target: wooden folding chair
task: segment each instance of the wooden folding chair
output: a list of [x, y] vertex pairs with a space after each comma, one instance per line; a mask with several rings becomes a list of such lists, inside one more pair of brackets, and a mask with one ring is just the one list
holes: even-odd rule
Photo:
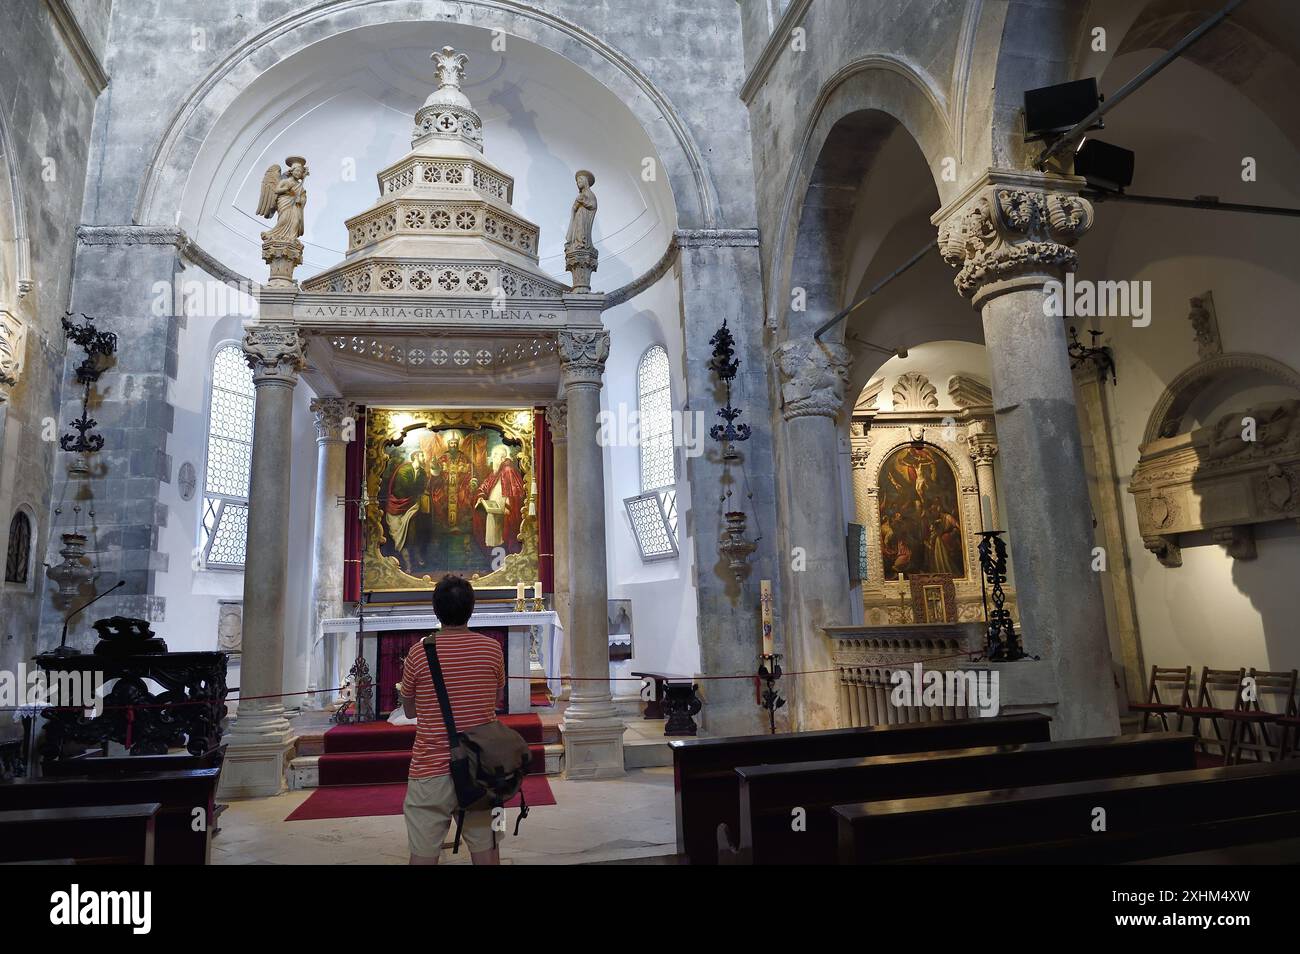
[[1275, 745], [1269, 740], [1269, 727], [1274, 726], [1277, 732], [1285, 734], [1286, 728], [1277, 724], [1282, 720], [1295, 715], [1298, 671], [1261, 671], [1252, 667], [1233, 711], [1223, 715], [1229, 726], [1229, 735], [1225, 755], [1225, 764], [1240, 759], [1243, 750], [1252, 750], [1255, 754], [1255, 761], [1263, 761], [1265, 752], [1278, 751], [1282, 742]]
[[[1203, 667], [1197, 692], [1197, 701], [1195, 705], [1181, 705], [1178, 710], [1180, 718], [1190, 718], [1192, 722], [1192, 733], [1197, 736], [1202, 754], [1209, 755], [1208, 745], [1216, 745], [1226, 762], [1227, 745], [1219, 726], [1219, 720], [1239, 707], [1242, 683], [1245, 677], [1245, 667], [1234, 670], [1219, 670]], [[1213, 735], [1212, 739], [1201, 731], [1200, 724], [1202, 719], [1208, 719]], [[1227, 705], [1217, 701], [1227, 695]]]
[[[1180, 707], [1191, 707], [1192, 669], [1189, 665], [1181, 669], [1152, 666], [1146, 701], [1129, 704], [1130, 711], [1142, 713], [1141, 731], [1147, 731], [1150, 717], [1154, 715], [1159, 717], [1164, 731], [1169, 731], [1168, 716], [1179, 712]], [[1182, 719], [1180, 714], [1177, 728], [1181, 729]]]

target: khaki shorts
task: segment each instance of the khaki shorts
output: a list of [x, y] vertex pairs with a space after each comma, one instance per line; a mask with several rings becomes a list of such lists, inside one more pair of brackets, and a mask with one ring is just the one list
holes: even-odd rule
[[[457, 810], [455, 789], [450, 774], [429, 778], [409, 779], [404, 804], [404, 813], [408, 835], [410, 853], [417, 856], [434, 857], [439, 856]], [[491, 812], [487, 809], [470, 811], [465, 814], [462, 840], [471, 852], [482, 852], [495, 848], [495, 835], [491, 828]]]

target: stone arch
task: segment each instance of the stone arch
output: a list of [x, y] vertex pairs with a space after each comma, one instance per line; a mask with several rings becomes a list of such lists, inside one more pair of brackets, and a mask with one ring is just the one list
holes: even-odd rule
[[[824, 222], [818, 204], [809, 201], [815, 190], [856, 189], [886, 139], [900, 126], [916, 145], [928, 166], [941, 202], [955, 196], [956, 183], [943, 181], [936, 166], [951, 152], [952, 133], [946, 100], [930, 81], [910, 65], [894, 57], [874, 55], [847, 64], [823, 85], [797, 146], [786, 183], [769, 271], [769, 325], [781, 331], [783, 339], [809, 334], [834, 311], [843, 278], [845, 228], [852, 213], [852, 203], [838, 203], [839, 221]], [[805, 287], [814, 283], [820, 292], [820, 308], [798, 313], [791, 311], [789, 294], [796, 271], [813, 276], [817, 282], [799, 281]], [[838, 328], [834, 340], [842, 340], [843, 328]]]
[[11, 307], [28, 293], [32, 286], [30, 252], [24, 196], [18, 161], [4, 109], [0, 106], [0, 308]]
[[1161, 438], [1172, 437], [1180, 433], [1182, 422], [1193, 402], [1209, 385], [1226, 380], [1243, 371], [1254, 372], [1300, 392], [1300, 373], [1284, 363], [1263, 355], [1247, 353], [1226, 353], [1200, 362], [1185, 370], [1170, 382], [1154, 406], [1147, 423], [1143, 438], [1144, 445]]
[[189, 171], [208, 132], [243, 88], [263, 72], [326, 37], [377, 24], [406, 21], [431, 22], [446, 18], [485, 30], [498, 30], [538, 45], [564, 57], [616, 94], [634, 115], [656, 148], [677, 204], [680, 226], [715, 228], [722, 217], [717, 191], [702, 153], [686, 123], [669, 98], [623, 53], [568, 20], [516, 0], [433, 0], [415, 5], [407, 0], [333, 0], [284, 17], [238, 46], [203, 77], [176, 109], [145, 170], [132, 219], [138, 224], [170, 224], [166, 210], [178, 208]]
[[[1292, 91], [1300, 85], [1300, 8], [1288, 3], [1257, 3], [1244, 5], [1184, 53], [1183, 57], [1219, 77], [1256, 105], [1300, 148], [1300, 116], [1294, 108]], [[1080, 17], [1069, 52], [1075, 77], [1101, 76], [1115, 57], [1143, 50], [1166, 50], [1224, 6], [1223, 0], [1091, 0], [1086, 16]], [[1105, 51], [1091, 50], [1092, 29], [1100, 26], [1108, 31]]]

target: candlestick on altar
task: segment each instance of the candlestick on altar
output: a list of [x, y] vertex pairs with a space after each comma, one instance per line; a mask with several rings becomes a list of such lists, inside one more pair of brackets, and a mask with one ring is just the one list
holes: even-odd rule
[[521, 582], [516, 584], [516, 595], [515, 608], [516, 612], [525, 612], [526, 585]]

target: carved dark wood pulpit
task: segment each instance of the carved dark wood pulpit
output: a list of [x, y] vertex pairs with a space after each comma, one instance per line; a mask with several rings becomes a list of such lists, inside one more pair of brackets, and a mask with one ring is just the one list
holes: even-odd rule
[[[165, 642], [154, 635], [145, 621], [115, 617], [94, 623], [101, 637], [93, 653], [64, 654], [48, 653], [35, 656], [35, 662], [52, 681], [59, 673], [79, 674], [85, 681], [100, 673], [104, 685], [111, 684], [99, 714], [88, 716], [89, 710], [62, 706], [45, 708], [46, 730], [40, 752], [50, 762], [63, 758], [65, 743], [102, 744], [112, 741], [124, 745], [132, 755], [161, 755], [181, 746], [192, 756], [210, 756], [218, 752], [225, 727], [228, 652], [167, 652]], [[162, 687], [161, 692], [152, 691], [150, 682]]]

